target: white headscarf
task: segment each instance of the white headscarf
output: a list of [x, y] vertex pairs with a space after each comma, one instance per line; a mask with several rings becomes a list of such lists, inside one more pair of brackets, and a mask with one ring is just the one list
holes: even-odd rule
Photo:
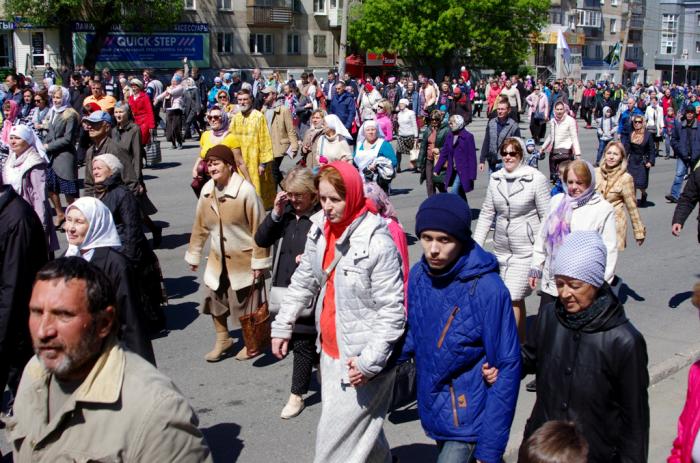
[[385, 135], [380, 127], [374, 119], [370, 119], [364, 121], [360, 128], [358, 132], [358, 136], [357, 145], [358, 147], [362, 145], [366, 138], [365, 133], [365, 128], [369, 126], [374, 126], [377, 130], [378, 139], [385, 139]]
[[97, 248], [108, 247], [117, 248], [121, 247], [121, 242], [110, 210], [99, 200], [93, 197], [81, 197], [68, 206], [66, 210], [66, 215], [74, 208], [78, 209], [85, 217], [88, 223], [88, 229], [86, 234], [82, 243], [78, 245], [69, 245], [66, 256], [80, 256], [89, 261], [93, 254], [93, 250]]
[[[70, 90], [62, 86], [52, 86], [49, 90], [49, 96], [51, 99], [51, 107], [49, 111], [48, 118], [49, 121], [53, 122], [56, 114], [59, 114], [66, 110], [70, 105]], [[53, 102], [53, 95], [59, 90], [61, 91], [62, 97], [60, 106], [56, 106]]]
[[2, 174], [3, 182], [8, 185], [11, 185], [18, 195], [22, 195], [22, 179], [27, 172], [34, 167], [41, 164], [48, 164], [49, 161], [41, 143], [39, 142], [32, 129], [25, 125], [16, 125], [11, 128], [10, 132], [10, 136], [16, 136], [26, 141], [30, 146], [22, 153], [18, 156], [15, 152], [11, 150], [4, 164]]
[[333, 114], [324, 116], [324, 121], [327, 127], [335, 131], [337, 135], [342, 136], [348, 140], [352, 139], [352, 137], [337, 115]]

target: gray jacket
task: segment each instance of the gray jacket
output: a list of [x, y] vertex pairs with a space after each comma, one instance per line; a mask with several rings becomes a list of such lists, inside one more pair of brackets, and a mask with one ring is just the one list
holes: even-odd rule
[[56, 114], [53, 121], [49, 121], [47, 134], [45, 140], [47, 147], [46, 151], [51, 161], [51, 166], [59, 177], [65, 180], [77, 181], [76, 149], [75, 147], [79, 132], [80, 125], [79, 115], [70, 108]]
[[[396, 246], [383, 220], [374, 214], [367, 213], [354, 221], [337, 241], [335, 252], [343, 255], [336, 266], [334, 277], [337, 339], [342, 365], [348, 358], [358, 357], [357, 368], [368, 378], [374, 377], [383, 370], [393, 350], [394, 345], [403, 333], [405, 324], [404, 295], [401, 262]], [[301, 262], [292, 277], [287, 296], [289, 301], [281, 310], [272, 325], [272, 337], [290, 339], [295, 322], [301, 312], [312, 303], [320, 288], [316, 309], [316, 327], [320, 334], [320, 319], [326, 287], [320, 289], [322, 278], [322, 265], [326, 244], [323, 228], [324, 220], [322, 211], [311, 217], [312, 225], [308, 234]], [[317, 349], [321, 345], [317, 338]]]

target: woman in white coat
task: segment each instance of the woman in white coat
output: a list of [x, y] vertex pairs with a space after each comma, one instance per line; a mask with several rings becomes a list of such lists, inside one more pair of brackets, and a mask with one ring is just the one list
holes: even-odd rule
[[553, 112], [554, 117], [550, 120], [549, 132], [543, 143], [542, 152], [550, 154], [549, 162], [550, 180], [554, 183], [558, 178], [558, 170], [559, 164], [565, 161], [577, 159], [581, 157], [581, 152], [576, 121], [572, 116], [568, 114], [568, 108], [566, 104], [561, 101], [557, 101], [554, 105]]
[[500, 274], [509, 290], [513, 304], [515, 317], [521, 342], [525, 342], [525, 330], [526, 312], [525, 299], [532, 291], [529, 285], [528, 277], [535, 239], [539, 231], [541, 222], [547, 215], [550, 197], [550, 190], [547, 178], [538, 170], [523, 163], [524, 151], [520, 140], [515, 138], [507, 138], [499, 149], [504, 167], [491, 175], [485, 199], [483, 203], [473, 239], [482, 247], [495, 215], [496, 221], [494, 236], [494, 252], [499, 262]]
[[618, 254], [615, 213], [613, 206], [597, 193], [595, 187], [595, 171], [587, 161], [577, 160], [570, 163], [564, 174], [567, 192], [552, 196], [548, 215], [535, 241], [529, 279], [531, 288], [535, 289], [538, 282], [541, 278], [541, 293], [540, 309], [557, 298], [558, 294], [551, 267], [561, 243], [570, 232], [581, 230], [594, 230], [600, 234], [607, 249], [607, 257], [605, 273], [605, 280], [610, 284], [612, 283]]

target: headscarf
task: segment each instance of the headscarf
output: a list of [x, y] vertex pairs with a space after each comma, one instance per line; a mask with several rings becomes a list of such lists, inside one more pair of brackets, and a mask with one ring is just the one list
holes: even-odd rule
[[375, 182], [366, 182], [364, 185], [364, 192], [366, 197], [374, 203], [380, 216], [386, 219], [393, 219], [398, 221], [398, 214], [385, 191]]
[[408, 99], [404, 98], [401, 98], [399, 101], [399, 105], [401, 105], [403, 103], [406, 107], [406, 109], [408, 109], [409, 103]]
[[218, 105], [214, 105], [209, 111], [210, 112], [213, 110], [219, 110], [221, 113], [221, 128], [218, 130], [212, 130], [213, 135], [218, 138], [222, 137], [228, 132], [229, 128], [229, 117], [227, 111], [222, 106]]
[[[107, 206], [98, 199], [91, 197], [81, 197], [68, 206], [66, 210], [66, 215], [74, 208], [78, 209], [85, 217], [88, 223], [88, 229], [86, 234], [82, 243], [78, 245], [69, 245], [65, 256], [80, 256], [89, 261], [91, 259], [94, 249], [106, 247], [119, 248], [122, 244], [120, 239], [111, 213]], [[83, 254], [82, 251], [89, 251]]]
[[595, 186], [596, 182], [595, 171], [592, 165], [586, 161], [583, 161], [588, 169], [591, 177], [591, 184], [580, 196], [575, 198], [571, 197], [567, 188], [564, 194], [564, 196], [558, 206], [548, 217], [544, 225], [544, 229], [546, 236], [546, 245], [548, 253], [551, 257], [550, 263], [554, 261], [555, 254], [558, 248], [562, 243], [565, 237], [571, 233], [571, 221], [574, 208], [582, 207], [592, 198], [595, 193]]
[[44, 151], [39, 152], [36, 146], [17, 133], [19, 130], [24, 135], [26, 130], [33, 135], [33, 131], [28, 127], [24, 125], [19, 125], [12, 128], [11, 134], [18, 136], [28, 142], [30, 145], [25, 151], [18, 156], [14, 151], [10, 150], [9, 154], [4, 164], [2, 172], [2, 178], [4, 183], [12, 186], [16, 193], [22, 195], [22, 180], [27, 172], [38, 165], [45, 164], [49, 162]]
[[365, 132], [365, 128], [371, 126], [376, 126], [378, 139], [385, 139], [385, 136], [381, 128], [373, 118], [368, 120], [364, 121], [360, 128], [358, 131], [357, 147], [362, 146], [366, 138]]
[[52, 120], [54, 113], [61, 113], [69, 107], [70, 107], [70, 91], [66, 87], [60, 86], [54, 86], [50, 89], [49, 94], [53, 101], [53, 96], [59, 89], [61, 92], [61, 104], [57, 107], [54, 102], [52, 104], [49, 115], [49, 120]]
[[20, 111], [19, 105], [12, 99], [5, 100], [10, 106], [9, 110], [9, 114], [4, 120], [0, 134], [0, 138], [5, 145], [9, 145], [9, 139], [10, 131]]
[[324, 121], [327, 127], [335, 131], [337, 135], [343, 136], [347, 140], [353, 139], [351, 135], [338, 116], [334, 114], [331, 114], [324, 116]]
[[[17, 124], [19, 125], [12, 126], [10, 130], [10, 135], [16, 136], [22, 139], [30, 145], [30, 148], [34, 148], [39, 155], [43, 159], [48, 163], [49, 159], [44, 149], [43, 144], [39, 139], [33, 129], [26, 125], [22, 124]], [[9, 141], [9, 135], [8, 138]]]
[[[363, 183], [356, 168], [349, 163], [341, 161], [336, 161], [321, 167], [321, 171], [329, 168], [333, 168], [339, 172], [342, 178], [346, 190], [345, 199], [346, 204], [344, 214], [339, 223], [333, 223], [328, 220], [325, 220], [324, 231], [327, 241], [332, 238], [333, 242], [342, 235], [346, 228], [355, 220], [367, 211], [377, 214], [377, 209], [373, 202], [365, 197]], [[330, 248], [331, 244], [326, 244]]]

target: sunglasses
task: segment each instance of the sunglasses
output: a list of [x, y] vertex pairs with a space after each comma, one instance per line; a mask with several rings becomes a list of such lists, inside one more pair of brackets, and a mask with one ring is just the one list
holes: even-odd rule
[[641, 124], [644, 122], [641, 120], [636, 120], [632, 122], [635, 124]]
[[518, 155], [516, 151], [504, 151], [501, 153], [501, 157], [518, 157]]
[[39, 98], [35, 99], [34, 98], [34, 102], [42, 102], [43, 100]]
[[207, 116], [207, 119], [211, 121], [218, 120], [222, 119], [221, 118], [221, 116]]

